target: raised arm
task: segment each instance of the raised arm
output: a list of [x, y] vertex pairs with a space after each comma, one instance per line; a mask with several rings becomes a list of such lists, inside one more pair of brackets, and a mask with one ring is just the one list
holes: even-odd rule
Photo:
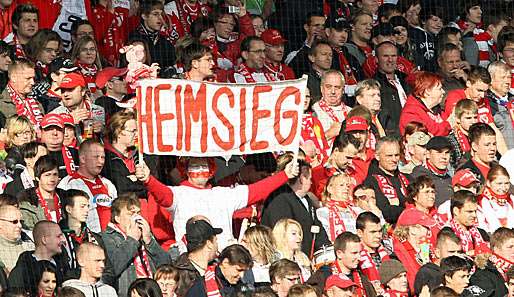
[[171, 207], [173, 203], [173, 192], [170, 187], [163, 184], [150, 174], [150, 170], [146, 164], [142, 163], [137, 165], [135, 174], [138, 179], [144, 183], [147, 189], [154, 197], [156, 202], [161, 206], [165, 208]]

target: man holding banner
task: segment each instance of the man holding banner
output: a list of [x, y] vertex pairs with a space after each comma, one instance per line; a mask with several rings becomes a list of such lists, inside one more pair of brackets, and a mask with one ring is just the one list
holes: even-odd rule
[[148, 167], [142, 162], [136, 168], [136, 177], [145, 184], [150, 194], [154, 196], [158, 204], [172, 213], [175, 237], [179, 242], [183, 237], [187, 220], [196, 215], [202, 215], [208, 218], [213, 225], [223, 229], [223, 233], [218, 236], [220, 249], [227, 246], [233, 238], [232, 231], [232, 216], [235, 211], [266, 199], [270, 193], [284, 184], [291, 178], [297, 176], [299, 171], [296, 159], [285, 167], [285, 170], [251, 185], [241, 185], [233, 187], [212, 187], [209, 182], [216, 172], [214, 162], [209, 157], [283, 151], [298, 151], [306, 83], [306, 78], [298, 80], [270, 84], [245, 84], [231, 85], [184, 80], [142, 80], [138, 89], [138, 123], [142, 152], [150, 154], [171, 155], [196, 157], [187, 160], [183, 167], [187, 179], [178, 186], [167, 187], [150, 174]]

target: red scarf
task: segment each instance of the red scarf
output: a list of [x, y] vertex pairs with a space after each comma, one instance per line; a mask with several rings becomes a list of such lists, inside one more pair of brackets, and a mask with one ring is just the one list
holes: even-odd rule
[[[358, 285], [357, 286], [356, 291], [356, 295], [352, 295], [355, 297], [365, 297], [367, 296], [363, 286], [362, 279], [357, 269], [353, 269], [351, 273], [352, 274], [353, 282]], [[339, 276], [340, 277], [344, 279], [348, 279], [348, 276], [346, 274], [342, 273], [342, 271], [337, 261], [335, 261], [333, 266], [332, 267], [332, 273], [334, 274], [338, 274]]]
[[[504, 227], [508, 227], [508, 214], [510, 213], [508, 210], [510, 207], [514, 207], [510, 194], [508, 193], [501, 195], [495, 193], [490, 187], [486, 186], [483, 192], [480, 197], [479, 204], [481, 208], [482, 206], [483, 200], [486, 199], [490, 201], [489, 204], [493, 213], [486, 212], [486, 210], [482, 208], [483, 213], [485, 222], [489, 223], [488, 217], [492, 216], [491, 220], [497, 218], [500, 225]], [[501, 211], [503, 210], [507, 210], [506, 212]]]
[[[374, 176], [378, 183], [379, 188], [384, 195], [389, 201], [391, 205], [399, 205], [400, 200], [397, 192], [388, 177], [381, 175], [376, 174], [372, 176]], [[401, 191], [404, 197], [407, 193], [407, 187], [409, 183], [408, 179], [400, 172], [398, 177], [400, 181]]]
[[384, 297], [407, 297], [409, 296], [408, 292], [402, 292], [394, 290], [393, 290], [387, 289], [384, 294], [381, 295]]
[[107, 199], [103, 197], [106, 196], [112, 201], [112, 199], [109, 194], [107, 186], [103, 183], [100, 177], [95, 178], [94, 182], [92, 182], [88, 179], [84, 177], [77, 172], [76, 172], [71, 176], [75, 179], [81, 179], [91, 192], [95, 202], [94, 208], [95, 206], [97, 211], [102, 232], [105, 229], [109, 222], [111, 215], [111, 208], [109, 202], [109, 206], [103, 205], [98, 203], [98, 200]]
[[470, 152], [471, 148], [468, 136], [464, 134], [461, 128], [457, 128], [453, 131], [455, 131], [455, 136], [460, 145], [461, 150], [465, 153], [468, 152]]
[[310, 113], [304, 113], [302, 120], [302, 124], [301, 137], [304, 143], [310, 140], [313, 142], [318, 152], [323, 155], [323, 159], [328, 158], [327, 150], [329, 149], [329, 146], [322, 128], [321, 124], [317, 118], [313, 116], [312, 112]]
[[[239, 66], [238, 70], [236, 72], [242, 75], [245, 79], [247, 83], [256, 83], [255, 79], [253, 78], [252, 73], [257, 72], [255, 71], [251, 71], [251, 68], [246, 65], [245, 63], [241, 63]], [[270, 73], [263, 72], [268, 82], [277, 81], [277, 79]]]
[[14, 34], [13, 39], [13, 44], [15, 48], [15, 57], [18, 58], [23, 58], [27, 57], [27, 56], [24, 50], [23, 46], [19, 41], [16, 34]]
[[45, 216], [48, 221], [58, 222], [60, 221], [62, 217], [61, 212], [61, 205], [60, 200], [57, 194], [55, 193], [53, 194], [53, 198], [54, 206], [56, 214], [56, 221], [52, 218], [48, 204], [42, 195], [40, 190], [36, 187], [36, 196], [37, 194], [39, 204], [43, 210]]
[[467, 253], [474, 250], [474, 255], [485, 252], [485, 251], [489, 251], [489, 247], [488, 243], [484, 241], [477, 227], [475, 225], [467, 230], [455, 221], [454, 218], [449, 221], [449, 226], [460, 239], [462, 248], [464, 253]]
[[74, 162], [73, 157], [68, 147], [67, 147], [63, 145], [61, 149], [63, 160], [65, 164], [67, 174], [69, 175], [73, 175], [76, 172], [77, 168]]
[[489, 258], [489, 259], [498, 271], [502, 276], [505, 281], [508, 281], [507, 273], [510, 268], [513, 267], [514, 263], [513, 263], [494, 253], [492, 253], [492, 254]]
[[[138, 253], [133, 259], [133, 263], [135, 267], [136, 271], [136, 278], [152, 278], [152, 271], [146, 250], [144, 244], [141, 244], [138, 249]], [[122, 231], [119, 225], [111, 223], [107, 224], [117, 232], [121, 234], [127, 240], [127, 236], [124, 231]]]
[[327, 206], [329, 213], [330, 238], [333, 243], [337, 236], [346, 231], [347, 229], [345, 225], [344, 221], [340, 213], [340, 208], [347, 209], [354, 215], [355, 219], [357, 216], [351, 209], [349, 204], [343, 201], [338, 201], [328, 200]]
[[338, 53], [340, 69], [341, 69], [345, 79], [345, 84], [348, 85], [355, 85], [357, 84], [357, 80], [350, 65], [341, 49], [337, 47], [333, 47], [334, 50]]
[[79, 62], [75, 63], [80, 67], [81, 71], [87, 86], [91, 92], [91, 93], [95, 93], [96, 91], [96, 76], [98, 72], [98, 68], [96, 64], [91, 65]]
[[43, 63], [39, 61], [37, 61], [36, 64], [36, 68], [40, 70], [44, 76], [48, 75], [48, 65]]
[[87, 238], [88, 242], [95, 244], [99, 245], [98, 244], [95, 238], [92, 233], [87, 226], [84, 226], [80, 235], [78, 235], [74, 232], [70, 233], [70, 237], [80, 244], [82, 244], [87, 234]]
[[207, 296], [208, 297], [222, 297], [221, 293], [220, 292], [218, 284], [216, 279], [215, 272], [216, 265], [210, 265], [205, 272], [204, 279]]
[[283, 68], [281, 63], [280, 62], [278, 66], [276, 66], [272, 63], [268, 61], [267, 60], [264, 64], [264, 67], [267, 71], [268, 72], [275, 76], [277, 79], [281, 81], [286, 80], [284, 73], [282, 73]]
[[[361, 250], [360, 255], [359, 266], [362, 271], [364, 275], [366, 275], [371, 282], [380, 282], [380, 275], [377, 266], [370, 253], [361, 243]], [[389, 255], [383, 245], [380, 245], [375, 252], [379, 255], [382, 262], [389, 259]]]
[[492, 200], [496, 201], [499, 206], [504, 206], [508, 203], [512, 205], [512, 201], [509, 193], [503, 194], [504, 195], [496, 194], [490, 187], [486, 186], [482, 194], [482, 197], [484, 197], [490, 200]]
[[185, 31], [189, 32], [192, 23], [198, 18], [202, 16], [207, 16], [209, 12], [208, 6], [204, 5], [198, 1], [192, 6], [187, 3], [187, 0], [183, 0], [181, 1], [176, 1], [177, 8], [179, 15], [179, 19], [184, 30]]
[[[332, 121], [337, 122], [341, 122], [338, 118], [334, 111], [332, 107], [328, 106], [327, 103], [323, 100], [319, 100], [321, 101], [318, 101], [319, 106], [321, 109], [322, 110], [328, 114]], [[341, 105], [343, 113], [343, 121], [347, 116], [348, 112], [347, 107], [344, 103], [341, 103]]]
[[494, 121], [492, 114], [492, 112], [489, 101], [490, 100], [482, 99], [480, 103], [476, 105], [478, 105], [478, 122], [489, 124], [493, 123]]
[[409, 286], [412, 292], [414, 287], [415, 276], [421, 266], [417, 252], [411, 244], [407, 240], [401, 241], [393, 235], [393, 243], [394, 251], [397, 256], [399, 261], [403, 264], [406, 269]]
[[446, 175], [448, 170], [447, 169], [441, 170], [432, 165], [428, 160], [426, 163], [426, 168], [433, 173], [438, 176], [442, 176]]
[[8, 93], [12, 101], [15, 105], [17, 114], [21, 116], [26, 116], [30, 121], [34, 125], [39, 126], [39, 124], [43, 118], [43, 114], [37, 101], [33, 98], [29, 96], [25, 98], [20, 94], [12, 87], [10, 83], [7, 83], [7, 89]]

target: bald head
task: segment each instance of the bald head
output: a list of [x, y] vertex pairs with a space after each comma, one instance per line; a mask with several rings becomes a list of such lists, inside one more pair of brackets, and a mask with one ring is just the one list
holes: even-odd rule
[[103, 249], [99, 246], [95, 244], [88, 242], [87, 242], [80, 245], [76, 253], [78, 263], [83, 262], [90, 260], [89, 259], [89, 255], [91, 255], [97, 253], [104, 253]]
[[105, 267], [105, 253], [103, 249], [99, 246], [95, 244], [91, 243], [82, 243], [77, 252], [77, 259], [78, 263], [81, 268], [81, 279], [94, 283], [101, 278]]

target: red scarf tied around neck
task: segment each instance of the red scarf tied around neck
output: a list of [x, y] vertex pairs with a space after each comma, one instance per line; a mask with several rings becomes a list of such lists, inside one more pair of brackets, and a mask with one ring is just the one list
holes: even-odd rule
[[21, 116], [26, 116], [30, 121], [34, 125], [39, 126], [39, 124], [43, 118], [43, 114], [37, 101], [33, 98], [29, 96], [25, 98], [14, 89], [10, 83], [7, 83], [7, 89], [8, 93], [12, 101], [15, 105], [17, 114]]
[[481, 253], [490, 251], [488, 243], [484, 241], [477, 227], [475, 225], [467, 230], [453, 219], [449, 223], [450, 227], [460, 239], [462, 248], [464, 253], [474, 252], [474, 255]]
[[[353, 269], [351, 273], [353, 280], [354, 283], [357, 284], [357, 287], [356, 294], [352, 296], [356, 297], [365, 297], [367, 296], [362, 282], [362, 278], [359, 273], [357, 269]], [[345, 279], [349, 279], [347, 275], [343, 273], [337, 261], [335, 261], [332, 267], [332, 273], [334, 274], [338, 274], [340, 278]]]
[[216, 279], [215, 272], [216, 265], [210, 265], [205, 272], [204, 279], [206, 291], [207, 293], [207, 297], [222, 297], [221, 293], [220, 292], [218, 284]]
[[[359, 266], [362, 271], [368, 278], [372, 283], [377, 281], [380, 282], [380, 275], [376, 264], [372, 257], [370, 252], [362, 245], [360, 255]], [[389, 255], [383, 245], [380, 245], [375, 251], [380, 257], [381, 261], [389, 259]]]
[[513, 263], [494, 253], [489, 257], [489, 259], [496, 268], [498, 271], [502, 276], [505, 281], [508, 281], [507, 272], [510, 268], [514, 266], [514, 263]]

